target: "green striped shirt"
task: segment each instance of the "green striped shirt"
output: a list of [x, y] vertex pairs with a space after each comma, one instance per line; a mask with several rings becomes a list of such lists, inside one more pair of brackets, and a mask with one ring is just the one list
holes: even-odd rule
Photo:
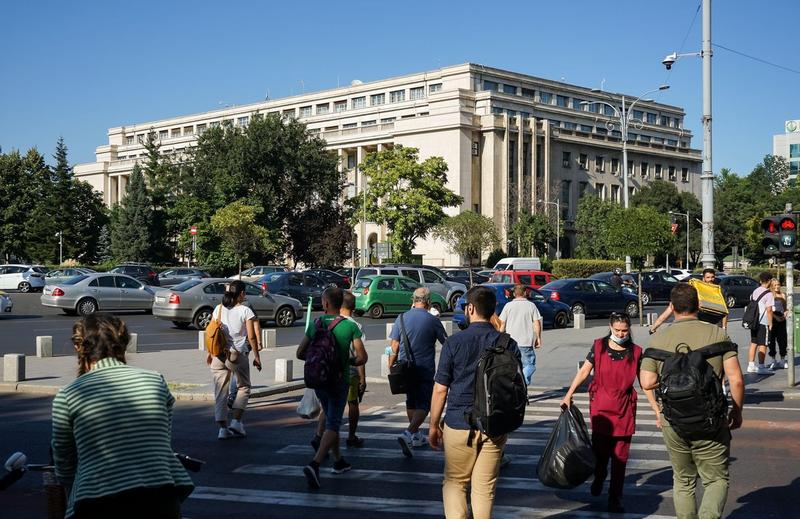
[[186, 471], [174, 456], [171, 444], [171, 422], [174, 400], [162, 376], [157, 372], [131, 367], [111, 357], [98, 362], [91, 370], [60, 390], [53, 400], [52, 417], [52, 447], [57, 477], [69, 490], [67, 518], [72, 516], [75, 503], [84, 499], [98, 498], [137, 488], [175, 486], [182, 500], [192, 492], [193, 484]]

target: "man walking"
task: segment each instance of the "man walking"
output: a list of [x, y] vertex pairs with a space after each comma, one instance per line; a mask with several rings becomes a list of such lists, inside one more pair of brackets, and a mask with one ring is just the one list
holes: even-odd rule
[[[705, 440], [686, 440], [677, 433], [667, 420], [662, 420], [662, 433], [670, 458], [673, 470], [673, 499], [677, 517], [681, 519], [708, 519], [721, 517], [727, 498], [729, 483], [729, 462], [731, 431], [741, 426], [744, 391], [743, 378], [736, 352], [730, 351], [707, 360], [720, 380], [723, 374], [728, 378], [732, 403], [727, 422], [723, 421], [716, 432], [712, 431]], [[654, 334], [650, 341], [650, 347], [672, 353], [684, 345], [693, 350], [715, 343], [730, 340], [725, 332], [720, 327], [697, 320], [699, 304], [696, 288], [680, 282], [671, 292], [671, 302], [675, 317], [674, 323], [666, 329]], [[643, 390], [651, 390], [658, 387], [663, 363], [646, 357], [641, 362], [640, 381]], [[696, 502], [695, 491], [698, 475], [702, 482], [704, 490], [699, 510]]]
[[430, 410], [435, 366], [436, 342], [444, 344], [447, 336], [440, 320], [428, 312], [430, 304], [430, 292], [428, 288], [421, 287], [414, 290], [411, 309], [397, 317], [390, 335], [392, 352], [389, 357], [388, 363], [390, 367], [397, 359], [406, 360], [406, 348], [410, 348], [415, 365], [413, 370], [414, 383], [409, 385], [406, 395], [406, 404], [409, 427], [397, 438], [404, 455], [409, 458], [413, 457], [412, 449], [425, 445], [425, 437], [419, 432], [419, 428], [425, 420]]
[[[351, 352], [350, 383], [347, 400], [348, 410], [348, 438], [346, 442], [347, 447], [363, 447], [364, 440], [356, 435], [358, 423], [360, 416], [360, 403], [366, 389], [366, 380], [365, 365], [356, 366], [352, 364], [352, 360], [356, 355], [351, 342]], [[361, 342], [367, 342], [362, 325], [352, 318], [353, 312], [355, 308], [355, 296], [349, 291], [343, 291], [343, 303], [339, 314], [354, 323], [355, 323], [361, 333]]]
[[[751, 340], [748, 355], [748, 362], [747, 373], [753, 373], [761, 375], [771, 374], [773, 372], [766, 368], [764, 364], [767, 351], [768, 338], [771, 333], [773, 324], [773, 315], [774, 297], [769, 287], [773, 276], [768, 272], [762, 272], [759, 276], [759, 281], [761, 285], [754, 290], [750, 298], [753, 301], [757, 301], [758, 305], [759, 319], [759, 325], [750, 330]], [[758, 364], [756, 364], [756, 354], [758, 357]]]
[[536, 369], [536, 358], [535, 349], [539, 349], [542, 344], [542, 316], [534, 303], [526, 298], [527, 288], [521, 284], [516, 284], [513, 289], [514, 299], [505, 305], [499, 317], [501, 324], [501, 331], [507, 332], [517, 344], [521, 352], [524, 377], [527, 385], [531, 385], [533, 375]]
[[[701, 311], [697, 312], [699, 320], [720, 326], [723, 330], [727, 330], [728, 314], [718, 314]], [[650, 327], [649, 333], [653, 334], [669, 317], [673, 315], [673, 310], [671, 305], [668, 306], [657, 319], [654, 324]], [[702, 272], [702, 281], [711, 284], [716, 284], [716, 271], [712, 268], [705, 268]]]
[[[444, 511], [447, 519], [465, 519], [469, 516], [466, 491], [470, 490], [472, 515], [473, 519], [489, 519], [492, 514], [497, 478], [507, 435], [491, 438], [476, 430], [471, 430], [464, 413], [472, 409], [475, 387], [475, 374], [478, 361], [487, 348], [493, 347], [501, 334], [489, 322], [496, 305], [495, 291], [483, 286], [475, 286], [466, 293], [465, 315], [470, 325], [463, 331], [447, 339], [441, 351], [431, 406], [431, 419], [429, 433], [429, 444], [436, 449], [444, 447], [445, 455], [443, 494]], [[519, 358], [520, 354], [515, 341], [510, 339], [507, 348]], [[440, 424], [446, 401], [447, 407], [443, 430]]]

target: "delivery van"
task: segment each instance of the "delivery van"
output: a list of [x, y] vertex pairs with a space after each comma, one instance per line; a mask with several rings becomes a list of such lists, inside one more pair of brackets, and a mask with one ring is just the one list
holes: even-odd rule
[[541, 270], [541, 263], [539, 257], [507, 257], [499, 260], [494, 267], [494, 271], [515, 270]]

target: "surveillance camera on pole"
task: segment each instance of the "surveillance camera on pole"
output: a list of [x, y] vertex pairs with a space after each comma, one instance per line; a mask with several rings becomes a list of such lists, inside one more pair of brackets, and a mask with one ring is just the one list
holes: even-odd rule
[[675, 62], [677, 59], [677, 53], [673, 52], [665, 57], [662, 61], [667, 70], [671, 70], [672, 66]]

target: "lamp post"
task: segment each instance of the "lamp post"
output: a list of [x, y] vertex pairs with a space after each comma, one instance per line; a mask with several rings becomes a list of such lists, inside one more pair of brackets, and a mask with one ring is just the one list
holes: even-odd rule
[[[626, 106], [626, 100], [625, 95], [621, 96], [621, 110], [616, 106], [604, 101], [581, 102], [581, 106], [587, 106], [595, 104], [600, 104], [610, 107], [613, 111], [615, 116], [619, 121], [622, 145], [623, 179], [623, 208], [629, 209], [629, 176], [627, 154], [628, 126], [631, 120], [634, 106], [649, 94], [669, 89], [669, 85], [662, 85], [657, 88], [647, 91], [634, 100], [630, 105]], [[631, 257], [627, 254], [625, 260], [627, 274], [631, 272]]]
[[669, 214], [677, 216], [682, 216], [686, 218], [686, 266], [683, 268], [688, 269], [689, 267], [689, 228], [690, 220], [688, 211], [685, 213], [676, 212], [672, 211], [668, 211]]
[[59, 238], [59, 265], [60, 267], [63, 263], [63, 231], [58, 231], [58, 232], [54, 234]]
[[539, 198], [539, 203], [542, 203], [556, 206], [557, 216], [557, 222], [556, 251], [556, 259], [561, 259], [560, 240], [560, 197], [554, 202], [545, 201]]

